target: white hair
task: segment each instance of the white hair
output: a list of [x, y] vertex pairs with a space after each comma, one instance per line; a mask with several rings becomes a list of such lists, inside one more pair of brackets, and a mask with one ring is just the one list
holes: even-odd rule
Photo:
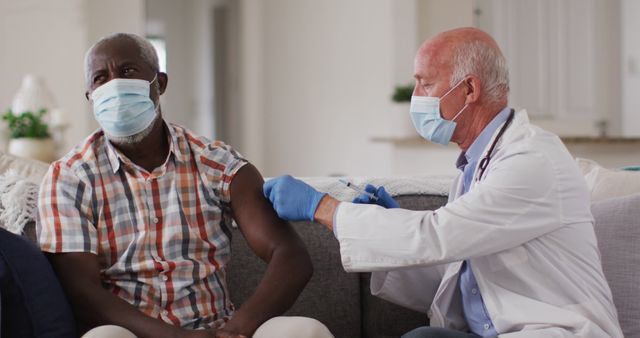
[[135, 43], [139, 49], [141, 57], [144, 63], [148, 65], [155, 73], [159, 72], [159, 63], [157, 53], [152, 44], [146, 39], [138, 35], [129, 33], [116, 33], [109, 35], [102, 38], [92, 45], [86, 53], [84, 59], [84, 64], [85, 80], [88, 87], [91, 82], [91, 74], [89, 74], [89, 57], [97, 46], [103, 43], [123, 38], [131, 41]]
[[487, 101], [491, 103], [497, 103], [507, 98], [509, 90], [509, 78], [507, 62], [504, 57], [498, 49], [482, 41], [464, 42], [453, 49], [453, 70], [449, 85], [453, 86], [457, 84], [467, 76], [472, 74], [476, 76], [480, 79], [482, 86], [482, 90]]

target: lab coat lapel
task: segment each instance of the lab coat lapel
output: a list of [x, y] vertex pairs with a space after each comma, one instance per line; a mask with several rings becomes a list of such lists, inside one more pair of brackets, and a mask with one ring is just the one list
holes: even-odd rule
[[[495, 157], [495, 154], [501, 149], [502, 145], [513, 137], [514, 131], [518, 130], [520, 126], [529, 122], [528, 115], [525, 109], [516, 112], [510, 126], [507, 128], [501, 138], [496, 145], [491, 158]], [[470, 191], [475, 185], [477, 183], [480, 176], [480, 171], [479, 166], [482, 161], [487, 155], [490, 148], [498, 134], [505, 122], [499, 126], [494, 133], [490, 141], [485, 147], [483, 151], [483, 156], [481, 160], [477, 161], [475, 169], [473, 178], [471, 181], [471, 185], [469, 188]], [[486, 169], [483, 178], [489, 173], [491, 166], [489, 165]], [[490, 164], [494, 164], [491, 161]]]

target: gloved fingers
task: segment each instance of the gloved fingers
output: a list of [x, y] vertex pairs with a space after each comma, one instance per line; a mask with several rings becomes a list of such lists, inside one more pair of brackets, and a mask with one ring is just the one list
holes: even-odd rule
[[275, 204], [277, 198], [283, 188], [291, 184], [291, 181], [295, 179], [289, 175], [284, 175], [272, 179], [268, 181], [263, 185], [263, 189], [265, 196], [270, 200], [272, 204]]
[[358, 196], [353, 199], [352, 203], [361, 204], [369, 204], [371, 201], [370, 197], [367, 195], [363, 194]]
[[375, 192], [376, 196], [380, 198], [386, 198], [391, 196], [386, 192], [384, 186], [380, 186], [380, 188], [379, 186]]
[[277, 182], [277, 178], [274, 178], [267, 181], [263, 184], [263, 192], [265, 197], [269, 199], [273, 188], [274, 186]]
[[367, 184], [364, 189], [367, 192], [375, 194], [377, 189], [376, 187], [370, 184]]
[[388, 192], [386, 192], [385, 188], [381, 186], [376, 192], [376, 194], [379, 200], [379, 204], [387, 208], [397, 208], [400, 206], [399, 205]]

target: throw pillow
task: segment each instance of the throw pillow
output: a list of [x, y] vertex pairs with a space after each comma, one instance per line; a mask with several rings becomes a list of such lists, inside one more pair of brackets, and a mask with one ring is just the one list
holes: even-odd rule
[[640, 280], [640, 223], [640, 194], [629, 196], [604, 200], [593, 204], [591, 209], [595, 219], [595, 230], [602, 259], [603, 270], [612, 291], [614, 302], [616, 306], [621, 326], [625, 337], [640, 337]]
[[3, 173], [11, 169], [15, 170], [15, 172], [23, 177], [29, 178], [33, 182], [39, 183], [42, 179], [47, 171], [49, 164], [40, 161], [18, 157], [0, 152], [0, 173]]
[[601, 166], [597, 163], [591, 160], [577, 158], [576, 160], [584, 176], [591, 193], [591, 201], [595, 202], [615, 197], [620, 197], [640, 193], [640, 172], [607, 169]]
[[28, 223], [34, 223], [37, 215], [38, 184], [21, 175], [20, 176], [14, 168], [0, 174], [0, 226], [15, 234], [22, 235], [25, 227]]

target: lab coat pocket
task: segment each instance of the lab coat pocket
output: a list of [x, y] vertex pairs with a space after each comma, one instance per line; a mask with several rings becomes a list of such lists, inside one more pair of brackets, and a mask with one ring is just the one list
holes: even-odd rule
[[516, 265], [522, 264], [528, 261], [528, 252], [523, 246], [519, 246], [514, 248], [502, 251], [493, 255], [488, 257], [489, 268], [492, 272], [496, 272], [505, 269], [509, 269]]

